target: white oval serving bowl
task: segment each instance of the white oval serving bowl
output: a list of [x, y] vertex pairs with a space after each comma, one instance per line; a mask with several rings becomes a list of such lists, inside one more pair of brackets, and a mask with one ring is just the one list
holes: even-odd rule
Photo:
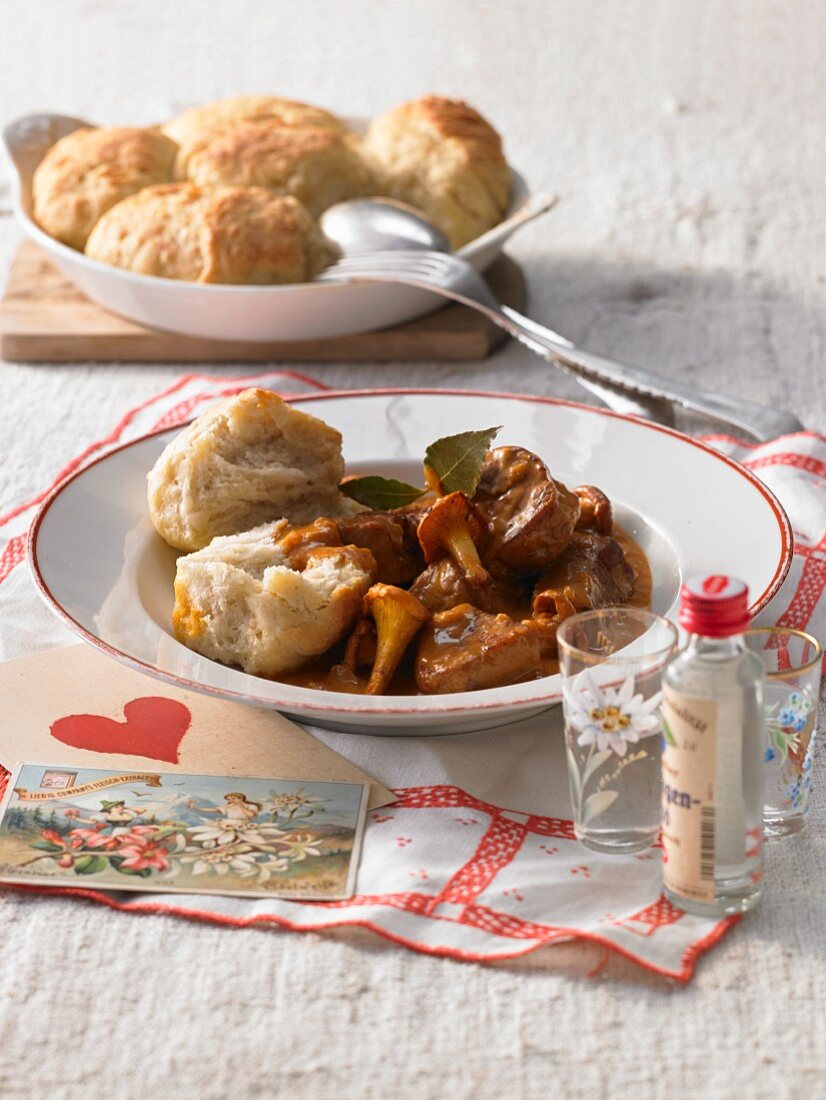
[[[673, 617], [682, 575], [701, 572], [723, 572], [740, 576], [749, 584], [753, 611], [761, 610], [781, 585], [791, 563], [792, 541], [788, 520], [772, 493], [749, 471], [704, 444], [661, 426], [594, 408], [544, 398], [443, 391], [384, 390], [299, 397], [293, 401], [342, 431], [348, 472], [382, 472], [411, 479], [421, 476], [421, 456], [433, 438], [502, 423], [498, 442], [523, 445], [542, 456], [555, 476], [572, 485], [594, 482], [614, 500], [618, 519], [646, 550], [654, 574], [653, 610]], [[347, 731], [383, 734], [447, 734], [504, 725], [557, 703], [562, 695], [559, 675], [504, 687], [450, 695], [369, 697], [317, 691], [252, 676], [204, 658], [179, 643], [170, 632], [176, 555], [154, 532], [146, 511], [146, 473], [179, 428], [145, 436], [94, 461], [58, 487], [42, 505], [32, 525], [28, 559], [39, 591], [53, 611], [89, 644], [145, 673], [189, 689], [280, 710], [313, 723]]]
[[[14, 210], [25, 233], [47, 253], [58, 268], [88, 297], [110, 311], [150, 327], [195, 337], [243, 341], [293, 341], [328, 338], [394, 326], [427, 314], [445, 304], [442, 297], [410, 287], [312, 283], [277, 286], [238, 286], [195, 283], [138, 274], [96, 261], [48, 236], [32, 219], [31, 183], [35, 168], [53, 143], [75, 129], [92, 124], [64, 115], [36, 114], [18, 119], [3, 130], [3, 142], [12, 177]], [[512, 169], [512, 197], [506, 220], [457, 251], [480, 272], [493, 262], [514, 230], [550, 206], [552, 199], [533, 203], [524, 180]], [[365, 120], [348, 120], [355, 130], [365, 127]]]

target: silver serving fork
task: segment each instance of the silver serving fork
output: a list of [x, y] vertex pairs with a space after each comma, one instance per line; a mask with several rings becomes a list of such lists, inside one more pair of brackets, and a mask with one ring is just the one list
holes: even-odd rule
[[[682, 383], [581, 350], [564, 337], [496, 300], [483, 277], [465, 260], [445, 252], [405, 249], [347, 255], [317, 277], [323, 282], [378, 282], [399, 283], [431, 291], [480, 311], [536, 353], [567, 370], [614, 408], [660, 419], [652, 409], [663, 403], [682, 406], [762, 440], [798, 431], [804, 426], [789, 412], [734, 398], [705, 392]], [[624, 407], [616, 401], [623, 394], [628, 395]]]

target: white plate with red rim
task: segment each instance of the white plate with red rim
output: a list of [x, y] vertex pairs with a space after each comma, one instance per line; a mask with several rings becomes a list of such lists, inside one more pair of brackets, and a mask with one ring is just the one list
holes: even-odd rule
[[[749, 585], [752, 611], [761, 610], [778, 590], [791, 564], [792, 538], [787, 516], [771, 492], [751, 472], [705, 445], [667, 428], [591, 407], [539, 397], [434, 390], [385, 390], [328, 393], [290, 399], [342, 432], [348, 473], [382, 473], [412, 481], [421, 480], [421, 460], [427, 444], [444, 435], [502, 424], [497, 443], [521, 445], [541, 455], [556, 478], [572, 485], [593, 482], [613, 498], [617, 520], [644, 546], [654, 574], [652, 609], [673, 618], [682, 576], [707, 572], [740, 576]], [[510, 686], [449, 695], [370, 697], [312, 690], [257, 677], [219, 664], [190, 651], [171, 635], [175, 554], [156, 534], [146, 512], [145, 475], [179, 428], [150, 434], [108, 453], [68, 479], [45, 500], [33, 522], [29, 547], [29, 564], [42, 597], [57, 615], [89, 644], [141, 671], [179, 686], [281, 711], [314, 724], [347, 731], [380, 734], [445, 734], [501, 726], [541, 711], [562, 698], [558, 674]]]

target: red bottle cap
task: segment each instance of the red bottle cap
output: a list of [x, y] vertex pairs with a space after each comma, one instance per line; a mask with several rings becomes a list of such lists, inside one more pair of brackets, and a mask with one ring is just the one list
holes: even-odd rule
[[694, 576], [686, 580], [682, 586], [679, 619], [680, 625], [690, 633], [711, 637], [724, 637], [743, 632], [748, 627], [750, 620], [748, 605], [748, 587], [743, 581], [727, 575], [711, 574]]

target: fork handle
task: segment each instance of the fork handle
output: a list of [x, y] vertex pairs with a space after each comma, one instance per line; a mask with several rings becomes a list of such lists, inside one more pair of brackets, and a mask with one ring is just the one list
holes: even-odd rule
[[623, 391], [635, 392], [647, 398], [664, 398], [716, 420], [721, 420], [744, 431], [762, 441], [802, 430], [802, 423], [789, 412], [742, 400], [705, 392], [670, 378], [656, 375], [580, 349], [565, 338], [507, 306], [501, 305], [498, 311], [503, 325], [517, 338], [535, 351], [551, 359], [578, 377], [604, 383]]

